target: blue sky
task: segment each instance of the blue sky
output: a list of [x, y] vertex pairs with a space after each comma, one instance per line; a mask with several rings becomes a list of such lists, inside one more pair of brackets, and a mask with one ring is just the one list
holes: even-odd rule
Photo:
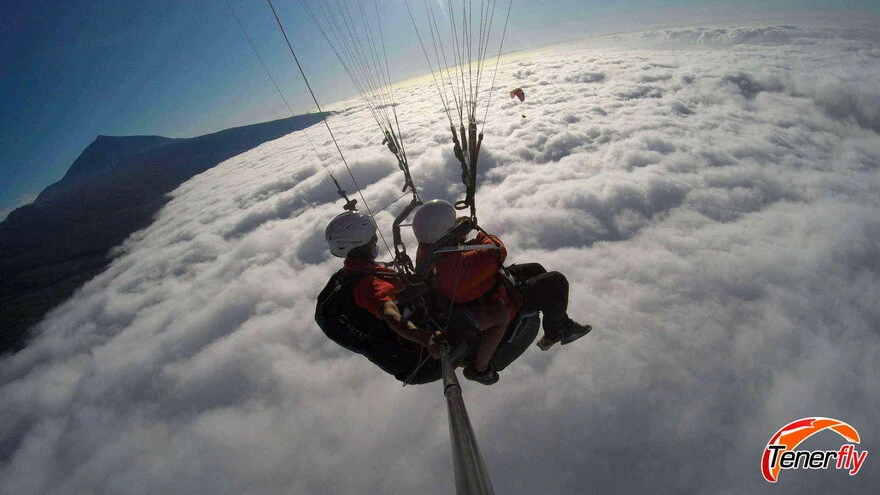
[[[242, 33], [224, 0], [165, 0], [133, 1], [91, 0], [20, 1], [0, 0], [0, 177], [0, 219], [15, 207], [26, 203], [48, 185], [60, 179], [80, 152], [98, 135], [161, 135], [171, 137], [192, 137], [226, 128], [290, 116]], [[505, 49], [513, 50], [610, 32], [635, 29], [659, 23], [693, 22], [736, 17], [760, 18], [764, 10], [879, 9], [868, 1], [702, 2], [648, 0], [616, 2], [556, 0], [515, 2]], [[265, 1], [257, 0], [229, 0], [296, 113], [313, 108]], [[276, 7], [323, 105], [353, 93], [348, 81], [317, 32], [295, 1], [276, 0]], [[413, 30], [401, 1], [380, 2], [387, 15], [386, 42], [393, 60], [393, 77], [400, 78], [424, 72], [424, 59], [414, 44]]]

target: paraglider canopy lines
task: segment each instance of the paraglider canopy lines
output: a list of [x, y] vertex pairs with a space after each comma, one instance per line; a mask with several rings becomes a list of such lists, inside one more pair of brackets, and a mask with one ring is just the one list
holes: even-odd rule
[[312, 3], [300, 0], [300, 4], [320, 31], [358, 91], [359, 95], [379, 128], [388, 147], [398, 160], [398, 164], [405, 176], [404, 190], [409, 189], [417, 196], [416, 189], [412, 181], [400, 129], [383, 32], [378, 2], [374, 0], [375, 22], [362, 1], [357, 0], [355, 7], [348, 0]]
[[[409, 6], [409, 1], [405, 2], [432, 74], [439, 91], [444, 94], [445, 105], [448, 113], [452, 101], [459, 116], [459, 125], [465, 124], [465, 114], [469, 122], [476, 120], [476, 110], [479, 105], [484, 67], [489, 54], [489, 49], [497, 6], [497, 0], [480, 2], [479, 14], [472, 1], [462, 1], [460, 6], [455, 6], [453, 1], [447, 2], [444, 14], [448, 22], [449, 40], [444, 40], [438, 19], [438, 14], [430, 0], [425, 0], [425, 15], [428, 21], [428, 28], [434, 48], [434, 60], [428, 54], [423, 42], [421, 32]], [[512, 1], [508, 7], [498, 51], [499, 57], [503, 45], [512, 6]], [[439, 76], [434, 74], [434, 64], [435, 60]], [[447, 45], [451, 59], [447, 55]], [[447, 98], [447, 92], [453, 96]], [[442, 84], [444, 89], [438, 88]]]
[[[308, 13], [342, 64], [347, 73], [367, 104], [369, 110], [379, 126], [384, 130], [383, 123], [388, 121], [377, 113], [388, 104], [384, 95], [379, 90], [382, 86], [380, 80], [382, 74], [369, 70], [373, 66], [371, 60], [375, 60], [375, 51], [370, 44], [370, 55], [364, 49], [365, 44], [363, 37], [369, 38], [369, 31], [356, 29], [351, 10], [347, 5], [336, 4], [335, 10], [323, 2], [316, 3], [321, 13], [322, 22], [306, 2], [300, 0], [300, 4]], [[362, 15], [363, 23], [369, 23], [361, 5], [359, 10]], [[374, 100], [380, 103], [377, 105], [371, 105]]]
[[[477, 163], [491, 100], [491, 94], [494, 90], [498, 67], [512, 7], [512, 0], [508, 4], [491, 83], [489, 88], [482, 128], [478, 131], [476, 115], [480, 100], [485, 65], [488, 55], [497, 6], [497, 0], [481, 1], [478, 14], [472, 0], [461, 0], [460, 5], [453, 0], [446, 1], [446, 10], [435, 11], [432, 0], [424, 0], [425, 14], [434, 49], [433, 61], [425, 46], [421, 31], [407, 0], [404, 1], [406, 6], [449, 121], [454, 153], [462, 168], [462, 181], [466, 188], [466, 199], [455, 204], [456, 209], [470, 208], [472, 220], [476, 220], [474, 199], [476, 186]], [[444, 39], [437, 15], [444, 15], [447, 22], [450, 39]], [[458, 125], [452, 121], [453, 104], [458, 117]]]
[[[292, 56], [300, 73], [319, 112], [322, 113], [322, 119], [346, 169], [368, 213], [375, 224], [375, 218], [355, 178], [333, 133], [310, 85], [303, 69], [295, 53], [278, 15], [271, 0], [267, 0]], [[388, 252], [392, 252], [387, 242], [379, 229], [378, 233]]]
[[436, 74], [433, 65], [426, 49], [408, 1], [404, 2], [415, 30], [430, 70], [435, 86], [437, 89], [446, 114], [449, 120], [450, 126], [453, 126], [452, 120], [449, 111], [448, 96], [445, 92], [445, 86], [438, 83]]
[[[270, 80], [292, 116], [296, 115], [294, 111], [275, 80], [249, 35], [247, 33], [232, 5], [227, 0], [226, 3], [239, 27]], [[336, 178], [331, 172], [329, 167], [320, 154], [304, 128], [302, 132], [315, 155], [319, 160], [322, 166], [329, 176], [337, 188], [337, 192], [346, 202], [346, 209], [353, 207], [354, 203], [349, 199], [346, 193]]]
[[[379, 27], [379, 33], [385, 64], [386, 78], [389, 82], [388, 89], [392, 102], [394, 102], [393, 87], [390, 82], [390, 70], [383, 32], [381, 26], [381, 17], [378, 11], [378, 5], [376, 5], [377, 15], [377, 23]], [[409, 186], [412, 190], [415, 199], [418, 201], [418, 194], [414, 184], [413, 184], [406, 157], [406, 152], [402, 138], [398, 140], [398, 147], [403, 160], [401, 164], [402, 168], [405, 167], [404, 172]], [[398, 130], [398, 136], [400, 136], [400, 126], [397, 113], [397, 107], [395, 103], [391, 106], [395, 124]]]
[[[500, 60], [500, 56], [505, 38], [512, 5], [512, 0], [508, 6], [508, 10], [506, 16], [501, 38], [496, 59], [495, 69], [494, 70], [487, 103], [480, 133], [485, 129], [485, 125], [488, 118], [488, 113], [492, 96], [494, 91], [497, 72]], [[493, 17], [494, 15], [494, 4], [493, 6]]]
[[[432, 0], [424, 0], [425, 15], [434, 51], [433, 57], [429, 55], [419, 26], [407, 0], [405, 3], [437, 90], [439, 94], [451, 126], [455, 127], [452, 116], [453, 111], [458, 114], [458, 127], [465, 127], [476, 120], [476, 115], [481, 99], [481, 94], [485, 94], [483, 83], [485, 64], [489, 56], [489, 49], [497, 8], [497, 0], [481, 1], [478, 14], [472, 0], [462, 1], [458, 7], [453, 0], [446, 2], [446, 11], [435, 11]], [[513, 3], [509, 1], [496, 58], [496, 63], [486, 102], [486, 109], [482, 125], [484, 129], [491, 100], [491, 94], [494, 90], [497, 71]], [[438, 17], [442, 15], [448, 20], [449, 39], [444, 38]]]

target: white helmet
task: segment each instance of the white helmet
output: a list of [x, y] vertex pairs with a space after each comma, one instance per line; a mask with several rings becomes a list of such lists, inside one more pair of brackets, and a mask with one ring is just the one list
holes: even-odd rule
[[438, 240], [451, 228], [455, 225], [456, 219], [455, 209], [449, 202], [442, 200], [432, 200], [423, 204], [416, 212], [413, 219], [413, 230], [416, 237], [420, 243], [433, 244]]
[[331, 253], [335, 256], [343, 258], [353, 249], [368, 244], [376, 233], [376, 226], [368, 215], [358, 212], [345, 212], [336, 216], [328, 225], [325, 230], [325, 238], [329, 244]]

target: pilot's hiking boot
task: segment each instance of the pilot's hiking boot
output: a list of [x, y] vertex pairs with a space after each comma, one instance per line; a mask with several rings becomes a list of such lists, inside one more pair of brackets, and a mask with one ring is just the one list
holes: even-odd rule
[[561, 342], [562, 346], [574, 341], [588, 334], [592, 330], [592, 326], [588, 324], [581, 324], [569, 319], [564, 327]]
[[463, 374], [466, 379], [480, 383], [484, 385], [491, 385], [495, 383], [499, 380], [499, 374], [494, 370], [491, 367], [482, 372], [477, 371], [472, 365], [469, 365], [464, 368]]
[[566, 318], [559, 327], [551, 331], [545, 330], [544, 336], [538, 341], [537, 345], [540, 349], [545, 351], [551, 348], [555, 343], [559, 342], [563, 345], [570, 343], [588, 334], [592, 329], [591, 325], [587, 324], [580, 324], [569, 318]]

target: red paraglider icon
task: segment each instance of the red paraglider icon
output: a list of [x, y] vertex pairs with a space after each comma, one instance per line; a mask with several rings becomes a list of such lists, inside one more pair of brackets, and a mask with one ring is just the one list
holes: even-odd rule
[[[510, 92], [510, 99], [517, 98], [523, 103], [525, 96], [524, 97], [524, 92], [521, 88], [517, 88], [511, 91]], [[523, 113], [522, 118], [526, 118], [526, 117]]]
[[521, 102], [524, 101], [525, 96], [523, 91], [521, 88], [517, 88], [511, 91], [510, 92], [510, 97], [511, 99], [515, 97], [517, 97]]

